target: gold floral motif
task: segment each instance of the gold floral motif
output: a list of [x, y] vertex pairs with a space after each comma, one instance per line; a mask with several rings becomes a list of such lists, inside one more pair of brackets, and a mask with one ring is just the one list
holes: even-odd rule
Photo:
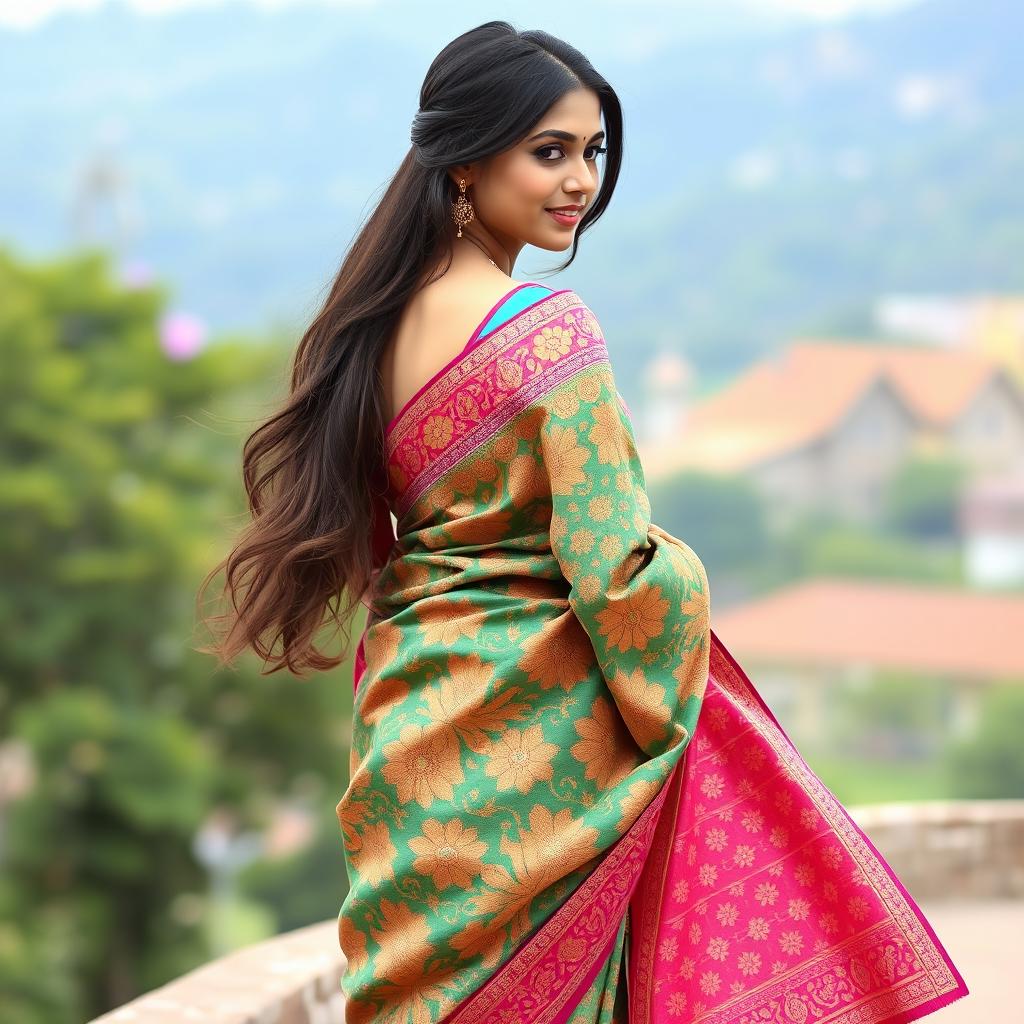
[[559, 944], [557, 951], [557, 956], [559, 960], [567, 962], [574, 962], [582, 958], [587, 951], [587, 944], [582, 940], [575, 937], [569, 937], [562, 940]]
[[506, 730], [509, 722], [526, 720], [530, 713], [530, 704], [518, 699], [522, 692], [516, 687], [505, 687], [489, 700], [483, 699], [494, 672], [494, 666], [481, 658], [479, 654], [472, 653], [464, 656], [452, 654], [446, 661], [447, 671], [438, 681], [423, 689], [427, 713], [434, 723], [446, 725], [476, 753], [484, 753], [489, 749], [491, 741], [488, 734]]
[[630, 783], [620, 803], [620, 817], [617, 828], [620, 833], [624, 833], [636, 820], [658, 794], [663, 784], [662, 780], [639, 778]]
[[[670, 734], [667, 727], [671, 719], [672, 709], [664, 701], [665, 687], [652, 681], [642, 667], [627, 673], [621, 669], [609, 684], [621, 715], [628, 729], [642, 749], [649, 751], [652, 745], [663, 742]], [[682, 731], [683, 727], [676, 724], [675, 729]]]
[[436, 486], [429, 491], [424, 497], [424, 501], [433, 511], [438, 512], [450, 509], [454, 501], [454, 494], [449, 483], [442, 481], [438, 481]]
[[380, 915], [384, 921], [381, 928], [370, 927], [370, 933], [381, 947], [373, 957], [374, 973], [379, 980], [374, 987], [372, 999], [347, 993], [345, 1016], [347, 1024], [428, 1024], [434, 1019], [432, 1003], [437, 1003], [447, 1011], [453, 1007], [451, 997], [446, 991], [455, 972], [452, 966], [434, 966], [434, 945], [427, 940], [426, 919], [400, 902], [396, 903], [385, 898], [381, 900]]
[[593, 403], [597, 401], [601, 394], [602, 384], [600, 380], [593, 374], [581, 373], [577, 379], [576, 390], [580, 400], [586, 403]]
[[454, 426], [450, 417], [446, 415], [430, 415], [422, 426], [422, 439], [428, 447], [436, 450], [446, 447], [452, 438]]
[[430, 876], [436, 889], [441, 892], [453, 885], [467, 890], [480, 875], [482, 858], [487, 850], [487, 845], [478, 839], [477, 828], [464, 826], [458, 819], [443, 823], [430, 817], [421, 824], [421, 835], [408, 840], [408, 845], [417, 856], [413, 863], [414, 870], [424, 875]]
[[540, 803], [531, 807], [528, 817], [529, 827], [520, 831], [519, 840], [512, 840], [506, 834], [501, 838], [500, 849], [512, 860], [511, 872], [502, 865], [488, 864], [483, 865], [483, 878], [492, 891], [482, 892], [473, 899], [475, 913], [480, 914], [496, 913], [493, 924], [500, 925], [511, 921], [513, 937], [522, 937], [531, 929], [526, 909], [531, 901], [549, 885], [593, 858], [597, 851], [597, 830], [574, 818], [571, 808], [564, 808], [555, 813]]
[[506, 464], [514, 456], [518, 449], [518, 437], [511, 434], [503, 433], [494, 441], [493, 448], [493, 454], [495, 459]]
[[605, 591], [605, 585], [599, 576], [591, 573], [577, 579], [574, 577], [572, 581], [578, 600], [587, 605], [592, 605]]
[[365, 933], [357, 928], [351, 918], [346, 915], [339, 915], [338, 922], [338, 937], [341, 950], [346, 960], [346, 976], [350, 976], [364, 969], [368, 964], [367, 938]]
[[512, 391], [520, 387], [523, 381], [522, 369], [519, 363], [513, 359], [502, 358], [496, 364], [496, 380], [505, 390]]
[[458, 509], [454, 508], [449, 511], [451, 517], [438, 532], [443, 539], [445, 547], [477, 546], [489, 544], [500, 545], [502, 538], [507, 537], [512, 524], [513, 510], [498, 507], [501, 495], [497, 495], [492, 503], [476, 503], [474, 512], [460, 515]]
[[590, 413], [595, 421], [589, 432], [589, 439], [595, 450], [600, 464], [617, 467], [627, 460], [627, 455], [621, 450], [619, 441], [622, 436], [622, 424], [616, 409], [609, 405], [598, 405]]
[[375, 888], [380, 886], [386, 879], [394, 879], [394, 871], [393, 867], [397, 852], [391, 840], [390, 828], [383, 822], [364, 824], [359, 837], [361, 843], [350, 853], [352, 864], [362, 880]]
[[575, 727], [581, 739], [570, 747], [571, 755], [586, 766], [585, 777], [594, 780], [596, 785], [603, 790], [610, 789], [630, 773], [640, 762], [640, 754], [624, 726], [621, 718], [604, 697], [597, 697], [594, 702], [591, 716], [576, 720]]
[[434, 950], [429, 940], [429, 929], [426, 916], [415, 913], [405, 902], [394, 902], [383, 896], [380, 901], [380, 914], [382, 921], [381, 928], [370, 927], [370, 934], [380, 946], [373, 958], [374, 975], [398, 985], [415, 985], [422, 975], [427, 956]]
[[473, 919], [450, 937], [449, 942], [459, 953], [462, 959], [468, 959], [479, 955], [481, 965], [489, 970], [493, 970], [499, 963], [506, 940], [508, 928], [485, 923], [478, 919]]
[[602, 636], [607, 637], [610, 646], [617, 646], [620, 651], [639, 650], [646, 649], [650, 641], [662, 635], [665, 617], [670, 605], [662, 596], [661, 585], [638, 584], [633, 593], [626, 594], [595, 614], [596, 619], [600, 625]]
[[578, 443], [575, 427], [553, 424], [548, 435], [549, 449], [545, 457], [552, 493], [557, 494], [572, 494], [576, 485], [585, 484], [588, 479], [584, 467], [589, 457], [589, 451]]
[[393, 663], [397, 657], [402, 637], [402, 631], [389, 620], [381, 620], [370, 625], [366, 632], [364, 646], [367, 662], [373, 662], [377, 664], [386, 665]]
[[507, 492], [512, 509], [521, 509], [544, 494], [547, 488], [547, 475], [543, 468], [530, 453], [514, 456], [509, 466]]
[[408, 724], [402, 728], [398, 740], [383, 746], [385, 762], [381, 770], [386, 781], [397, 788], [398, 799], [403, 802], [414, 800], [422, 807], [428, 807], [436, 800], [452, 801], [454, 794], [453, 786], [464, 781], [464, 775], [460, 760], [458, 743], [453, 729], [447, 725], [426, 727], [416, 724]]
[[361, 698], [358, 702], [358, 711], [360, 719], [368, 725], [377, 724], [394, 708], [404, 702], [409, 692], [409, 685], [405, 679], [388, 676], [384, 676], [365, 683], [365, 690], [361, 688]]
[[476, 473], [468, 466], [463, 464], [453, 473], [450, 479], [450, 483], [452, 488], [455, 493], [463, 495], [475, 495], [477, 491], [480, 481]]
[[458, 393], [455, 402], [455, 408], [459, 416], [464, 420], [475, 421], [481, 417], [479, 404], [469, 391], [463, 390]]
[[605, 535], [600, 541], [598, 547], [601, 557], [609, 561], [620, 558], [621, 557], [624, 546], [620, 538], [612, 535]]
[[533, 353], [539, 360], [554, 361], [568, 353], [573, 339], [573, 333], [571, 328], [565, 328], [560, 325], [545, 326], [534, 338]]
[[397, 557], [389, 566], [395, 584], [400, 590], [413, 589], [423, 586], [430, 582], [430, 568], [429, 564], [411, 557]]
[[545, 690], [558, 686], [568, 691], [591, 674], [594, 663], [594, 653], [589, 637], [570, 610], [563, 614], [545, 621], [541, 629], [522, 640], [523, 654], [516, 662], [516, 667], [527, 674], [529, 682], [537, 682]]
[[336, 806], [336, 813], [346, 847], [352, 849], [359, 845], [359, 830], [366, 818], [367, 806], [366, 799], [370, 786], [370, 776], [366, 767], [359, 767], [352, 777], [348, 789]]
[[529, 407], [510, 425], [512, 434], [520, 439], [532, 444], [535, 444], [540, 434], [541, 425], [546, 415], [546, 410], [540, 405]]
[[[587, 513], [589, 518], [595, 522], [604, 523], [612, 516], [613, 510], [611, 506], [611, 498], [607, 495], [598, 495], [590, 499], [587, 505]], [[619, 540], [608, 535], [605, 540], [614, 540], [616, 544], [622, 545]]]
[[567, 388], [559, 391], [553, 395], [550, 402], [552, 411], [555, 415], [563, 419], [570, 419], [575, 416], [579, 408], [579, 396], [575, 391]]
[[484, 617], [483, 610], [480, 605], [468, 598], [449, 598], [444, 601], [442, 613], [432, 602], [424, 602], [413, 608], [418, 620], [423, 643], [429, 647], [446, 648], [453, 646], [463, 637], [473, 640], [478, 636]]
[[708, 599], [708, 591], [699, 592], [695, 591], [685, 600], [680, 602], [679, 609], [686, 618], [686, 624], [683, 628], [683, 638], [688, 648], [709, 636], [711, 629], [711, 605]]
[[568, 549], [568, 553], [579, 556], [589, 553], [593, 548], [597, 539], [593, 531], [585, 527], [575, 529], [571, 532]]
[[490, 749], [485, 767], [486, 775], [496, 778], [496, 786], [499, 791], [515, 788], [525, 794], [539, 781], [551, 780], [553, 771], [552, 762], [559, 748], [544, 739], [541, 725], [537, 724], [524, 730], [509, 729], [503, 732]]
[[399, 452], [399, 456], [403, 463], [407, 476], [415, 476], [425, 465], [424, 457], [419, 448], [411, 444], [404, 444]]

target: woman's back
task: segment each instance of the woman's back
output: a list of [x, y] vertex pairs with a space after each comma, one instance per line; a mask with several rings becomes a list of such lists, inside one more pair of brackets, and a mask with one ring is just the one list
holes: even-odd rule
[[[523, 308], [527, 303], [553, 291], [548, 286], [533, 282], [516, 282], [489, 276], [481, 279], [464, 278], [458, 282], [441, 279], [417, 291], [404, 309], [394, 335], [381, 358], [380, 365], [388, 411], [387, 418], [391, 422], [424, 385], [461, 354], [471, 341], [491, 331]], [[481, 319], [480, 310], [489, 310]]]

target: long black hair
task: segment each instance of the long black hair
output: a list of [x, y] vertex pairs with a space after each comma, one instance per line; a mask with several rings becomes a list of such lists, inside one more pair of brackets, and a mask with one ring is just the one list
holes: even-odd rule
[[204, 619], [217, 635], [214, 645], [198, 649], [218, 655], [224, 665], [250, 646], [265, 660], [264, 675], [286, 666], [293, 674], [334, 667], [348, 654], [349, 634], [341, 654], [331, 657], [314, 647], [317, 631], [328, 621], [343, 631], [370, 581], [373, 565], [368, 517], [372, 496], [383, 494], [385, 411], [378, 361], [424, 271], [450, 258], [456, 230], [451, 211], [458, 191], [446, 169], [495, 156], [519, 144], [562, 96], [581, 87], [597, 94], [605, 123], [607, 151], [600, 191], [578, 223], [563, 270], [574, 261], [581, 236], [598, 220], [609, 203], [622, 163], [622, 113], [616, 93], [579, 50], [541, 30], [519, 31], [506, 21], [494, 19], [458, 36], [441, 50], [426, 73], [411, 131], [412, 145], [344, 259], [327, 296], [297, 347], [291, 371], [291, 390], [282, 408], [252, 433], [243, 448], [243, 474], [251, 517], [228, 556], [205, 576], [197, 603], [222, 568], [230, 610]]

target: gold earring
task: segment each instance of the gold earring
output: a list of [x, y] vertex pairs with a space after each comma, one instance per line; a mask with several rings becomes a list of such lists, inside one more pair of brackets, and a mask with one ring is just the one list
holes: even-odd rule
[[475, 213], [473, 206], [468, 200], [465, 195], [466, 188], [465, 179], [460, 179], [460, 186], [461, 192], [453, 206], [452, 216], [454, 221], [458, 226], [457, 238], [462, 238], [462, 226], [473, 220]]

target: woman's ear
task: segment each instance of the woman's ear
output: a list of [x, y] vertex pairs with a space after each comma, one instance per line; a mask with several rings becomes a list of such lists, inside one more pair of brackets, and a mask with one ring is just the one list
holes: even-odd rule
[[471, 169], [470, 165], [463, 165], [448, 169], [448, 174], [456, 188], [459, 189], [459, 184], [461, 179], [465, 179], [467, 190], [469, 189], [472, 183], [471, 176]]

